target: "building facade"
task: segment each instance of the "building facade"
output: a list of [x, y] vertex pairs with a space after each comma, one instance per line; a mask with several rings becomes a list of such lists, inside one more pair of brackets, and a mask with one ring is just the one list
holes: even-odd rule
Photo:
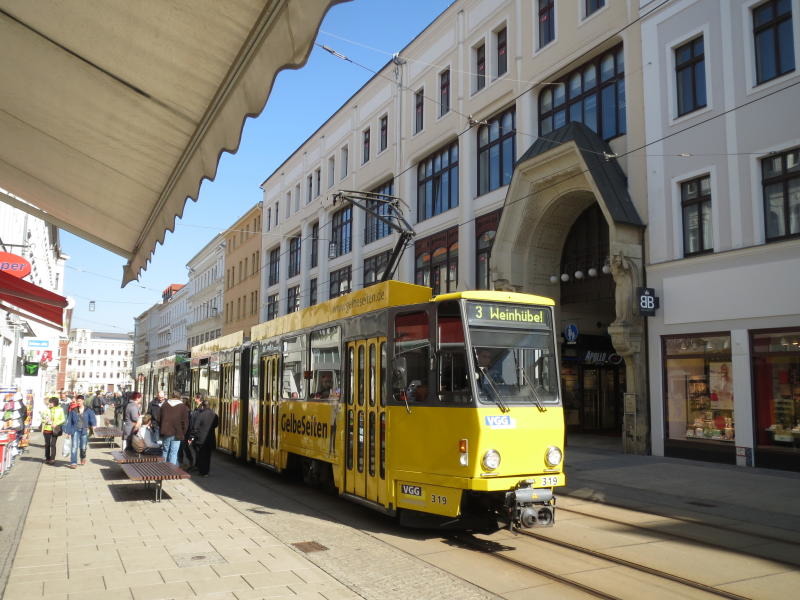
[[188, 275], [186, 336], [189, 348], [220, 336], [222, 332], [223, 318], [223, 293], [225, 258], [225, 248], [223, 235], [217, 235], [187, 263]]
[[653, 454], [699, 458], [739, 464], [800, 470], [800, 279], [796, 275], [800, 270], [800, 122], [796, 117], [799, 100], [797, 63], [800, 52], [800, 3], [796, 0], [740, 0], [722, 3], [680, 0], [642, 19], [645, 88], [650, 90], [646, 110], [648, 192], [650, 219], [647, 281], [660, 297], [661, 308], [649, 322], [649, 363]]
[[[60, 345], [67, 337], [63, 328], [55, 329], [35, 320], [13, 312], [13, 308], [0, 308], [0, 385], [15, 385], [24, 392], [30, 391], [35, 399], [33, 425], [38, 425], [40, 408], [44, 406], [44, 397], [58, 389], [61, 357]], [[60, 242], [59, 229], [8, 204], [0, 203], [0, 251], [21, 256], [31, 264], [31, 271], [23, 280], [62, 295], [63, 291], [65, 264], [69, 257], [63, 253]], [[34, 376], [26, 375], [22, 365], [25, 361], [39, 363], [38, 373]], [[66, 322], [71, 316], [71, 307], [64, 310]]]
[[[264, 183], [264, 243], [263, 320], [286, 313], [297, 297], [303, 307], [375, 282], [398, 236], [367, 212], [332, 200], [338, 190], [359, 190], [400, 197], [407, 207], [405, 214], [417, 234], [413, 246], [402, 259], [395, 278], [430, 286], [437, 293], [475, 288], [511, 289], [551, 296], [558, 300], [557, 324], [576, 331], [576, 340], [566, 340], [562, 351], [568, 424], [572, 429], [621, 433], [629, 451], [647, 452], [649, 422], [643, 319], [615, 305], [615, 281], [643, 281], [644, 229], [647, 207], [644, 171], [631, 168], [625, 154], [644, 140], [638, 12], [623, 2], [488, 2], [464, 0], [453, 4], [379, 72], [278, 168]], [[622, 402], [627, 391], [631, 410], [627, 417]], [[388, 211], [385, 204], [374, 202], [374, 211]], [[612, 272], [612, 255], [623, 268]]]
[[260, 285], [262, 273], [261, 263], [262, 241], [262, 203], [259, 202], [238, 219], [230, 228], [221, 234], [224, 241], [225, 267], [223, 303], [224, 310], [222, 335], [242, 330], [249, 332], [250, 327], [260, 322]]
[[96, 332], [88, 329], [72, 329], [69, 335], [69, 344], [67, 362], [66, 389], [78, 393], [88, 393], [98, 390], [109, 392], [122, 391], [133, 389], [133, 379], [132, 375], [134, 342], [132, 334]]

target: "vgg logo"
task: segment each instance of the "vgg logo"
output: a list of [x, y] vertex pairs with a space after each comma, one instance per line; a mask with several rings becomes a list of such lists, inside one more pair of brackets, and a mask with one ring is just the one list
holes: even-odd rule
[[486, 415], [484, 418], [485, 424], [487, 427], [494, 428], [514, 428], [515, 424], [514, 420], [510, 416], [506, 415]]
[[409, 485], [407, 484], [401, 484], [401, 491], [403, 494], [415, 496], [422, 496], [422, 490], [420, 486]]

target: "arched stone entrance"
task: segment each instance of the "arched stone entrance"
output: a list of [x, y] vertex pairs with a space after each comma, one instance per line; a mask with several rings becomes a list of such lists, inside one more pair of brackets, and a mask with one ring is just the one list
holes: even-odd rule
[[[643, 454], [649, 449], [649, 424], [643, 320], [635, 309], [633, 294], [642, 281], [643, 247], [643, 224], [628, 194], [625, 176], [608, 146], [589, 129], [580, 124], [572, 123], [548, 135], [548, 139], [539, 138], [518, 162], [508, 191], [490, 261], [490, 273], [495, 288], [541, 294], [556, 299], [556, 323], [565, 324], [564, 318], [594, 319], [601, 324], [602, 335], [609, 335], [615, 353], [624, 359], [625, 392], [621, 430], [625, 452]], [[608, 228], [608, 255], [604, 256], [601, 264], [584, 266], [588, 275], [588, 268], [608, 270], [613, 280], [614, 298], [603, 305], [580, 309], [561, 304], [562, 274], [574, 277], [578, 264], [572, 273], [562, 273], [562, 261], [569, 232], [581, 215], [593, 205], [598, 208]]]

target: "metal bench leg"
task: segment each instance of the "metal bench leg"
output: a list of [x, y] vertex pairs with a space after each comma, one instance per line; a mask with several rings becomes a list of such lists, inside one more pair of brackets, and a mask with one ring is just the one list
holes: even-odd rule
[[163, 481], [161, 480], [157, 480], [155, 490], [156, 502], [160, 502], [161, 500]]

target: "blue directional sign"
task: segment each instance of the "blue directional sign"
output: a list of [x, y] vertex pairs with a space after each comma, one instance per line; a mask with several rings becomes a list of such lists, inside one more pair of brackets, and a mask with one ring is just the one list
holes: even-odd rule
[[564, 329], [564, 337], [568, 344], [575, 344], [579, 335], [579, 330], [576, 324], [568, 324]]

